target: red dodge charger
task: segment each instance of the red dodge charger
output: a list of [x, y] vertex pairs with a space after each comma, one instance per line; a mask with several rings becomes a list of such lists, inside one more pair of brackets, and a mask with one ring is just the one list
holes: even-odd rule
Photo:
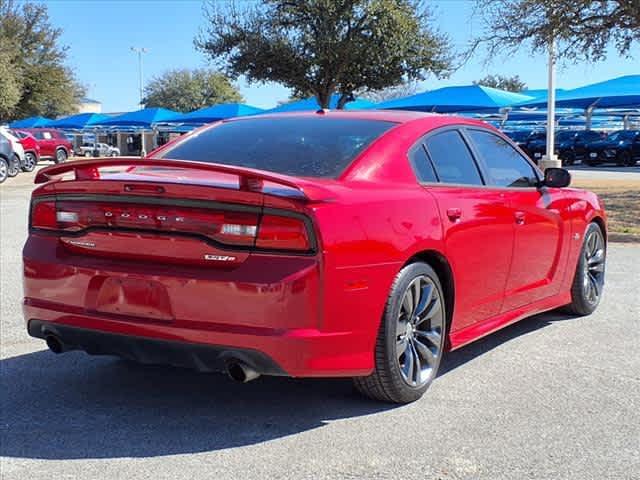
[[223, 372], [244, 383], [262, 374], [301, 377], [353, 377], [357, 388], [370, 397], [394, 403], [418, 400], [435, 377], [444, 352], [455, 349], [525, 317], [560, 307], [580, 316], [593, 312], [601, 299], [605, 274], [606, 220], [603, 205], [594, 193], [567, 187], [571, 176], [563, 169], [549, 169], [543, 174], [508, 138], [484, 123], [458, 117], [392, 111], [320, 112], [245, 117], [208, 125], [153, 152], [145, 160], [117, 159], [80, 161], [48, 167], [38, 173], [31, 203], [29, 236], [24, 249], [24, 313], [29, 334], [44, 339], [54, 353], [77, 349], [93, 354], [116, 355], [144, 363], [162, 363]]

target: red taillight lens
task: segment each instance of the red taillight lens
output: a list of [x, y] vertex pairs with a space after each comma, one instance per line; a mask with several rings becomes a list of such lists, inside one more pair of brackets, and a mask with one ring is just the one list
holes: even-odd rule
[[57, 229], [58, 227], [56, 216], [56, 205], [54, 201], [42, 201], [33, 205], [31, 215], [31, 226], [35, 228], [46, 229]]
[[39, 201], [32, 205], [31, 227], [38, 229], [56, 230], [62, 233], [76, 233], [90, 228], [144, 230], [170, 233], [191, 234], [207, 237], [222, 244], [231, 246], [254, 247], [272, 250], [307, 251], [312, 250], [305, 222], [300, 218], [275, 215], [263, 215], [260, 221], [258, 212], [241, 212], [190, 207], [177, 207], [165, 205], [67, 201]]
[[256, 242], [256, 247], [268, 249], [303, 251], [311, 250], [305, 222], [298, 218], [269, 215], [264, 215], [261, 221]]

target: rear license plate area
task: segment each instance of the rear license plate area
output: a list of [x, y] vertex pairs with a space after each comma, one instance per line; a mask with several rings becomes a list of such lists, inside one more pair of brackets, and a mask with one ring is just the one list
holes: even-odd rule
[[99, 286], [94, 284], [97, 289], [94, 305], [89, 307], [100, 313], [152, 319], [153, 320], [172, 321], [174, 318], [168, 293], [165, 286], [156, 281], [150, 280], [113, 277], [105, 277]]

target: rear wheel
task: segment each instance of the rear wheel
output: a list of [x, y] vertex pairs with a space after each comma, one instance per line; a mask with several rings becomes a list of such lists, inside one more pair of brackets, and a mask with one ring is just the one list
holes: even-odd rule
[[37, 164], [37, 159], [35, 155], [31, 152], [26, 152], [25, 155], [25, 163], [22, 169], [25, 172], [32, 172], [35, 168]]
[[595, 311], [602, 297], [604, 282], [606, 258], [606, 247], [603, 232], [597, 223], [590, 223], [587, 229], [584, 238], [581, 252], [571, 290], [572, 303], [566, 307], [569, 312], [578, 315], [587, 315]]
[[627, 151], [623, 151], [618, 154], [618, 156], [617, 163], [622, 166], [628, 166], [626, 167], [634, 166], [635, 162], [632, 157], [631, 152]]
[[17, 176], [20, 171], [20, 159], [17, 154], [12, 157], [11, 163], [10, 161], [7, 173], [9, 177], [13, 177]]
[[397, 403], [407, 403], [419, 399], [425, 392], [437, 374], [444, 347], [446, 317], [443, 292], [438, 276], [430, 266], [424, 263], [413, 263], [403, 268], [398, 274], [392, 286], [378, 334], [375, 350], [375, 370], [370, 376], [353, 378], [356, 388], [365, 395], [376, 400]]
[[7, 161], [3, 158], [0, 158], [0, 183], [3, 183], [8, 177], [8, 171], [9, 169]]
[[569, 166], [574, 165], [576, 160], [575, 158], [575, 154], [572, 152], [567, 152], [569, 153], [565, 153], [562, 159], [562, 164], [565, 166]]
[[60, 148], [56, 152], [55, 162], [56, 164], [65, 162], [66, 161], [68, 157], [67, 153], [64, 149]]

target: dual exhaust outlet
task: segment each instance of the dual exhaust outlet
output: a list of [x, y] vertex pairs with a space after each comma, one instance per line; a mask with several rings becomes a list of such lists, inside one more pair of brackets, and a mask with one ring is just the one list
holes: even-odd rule
[[[258, 378], [261, 374], [244, 362], [233, 359], [228, 359], [225, 363], [225, 371], [229, 378], [240, 383], [246, 383]], [[57, 335], [50, 334], [45, 337], [46, 346], [54, 353], [59, 354], [73, 349], [72, 347], [64, 343]]]

